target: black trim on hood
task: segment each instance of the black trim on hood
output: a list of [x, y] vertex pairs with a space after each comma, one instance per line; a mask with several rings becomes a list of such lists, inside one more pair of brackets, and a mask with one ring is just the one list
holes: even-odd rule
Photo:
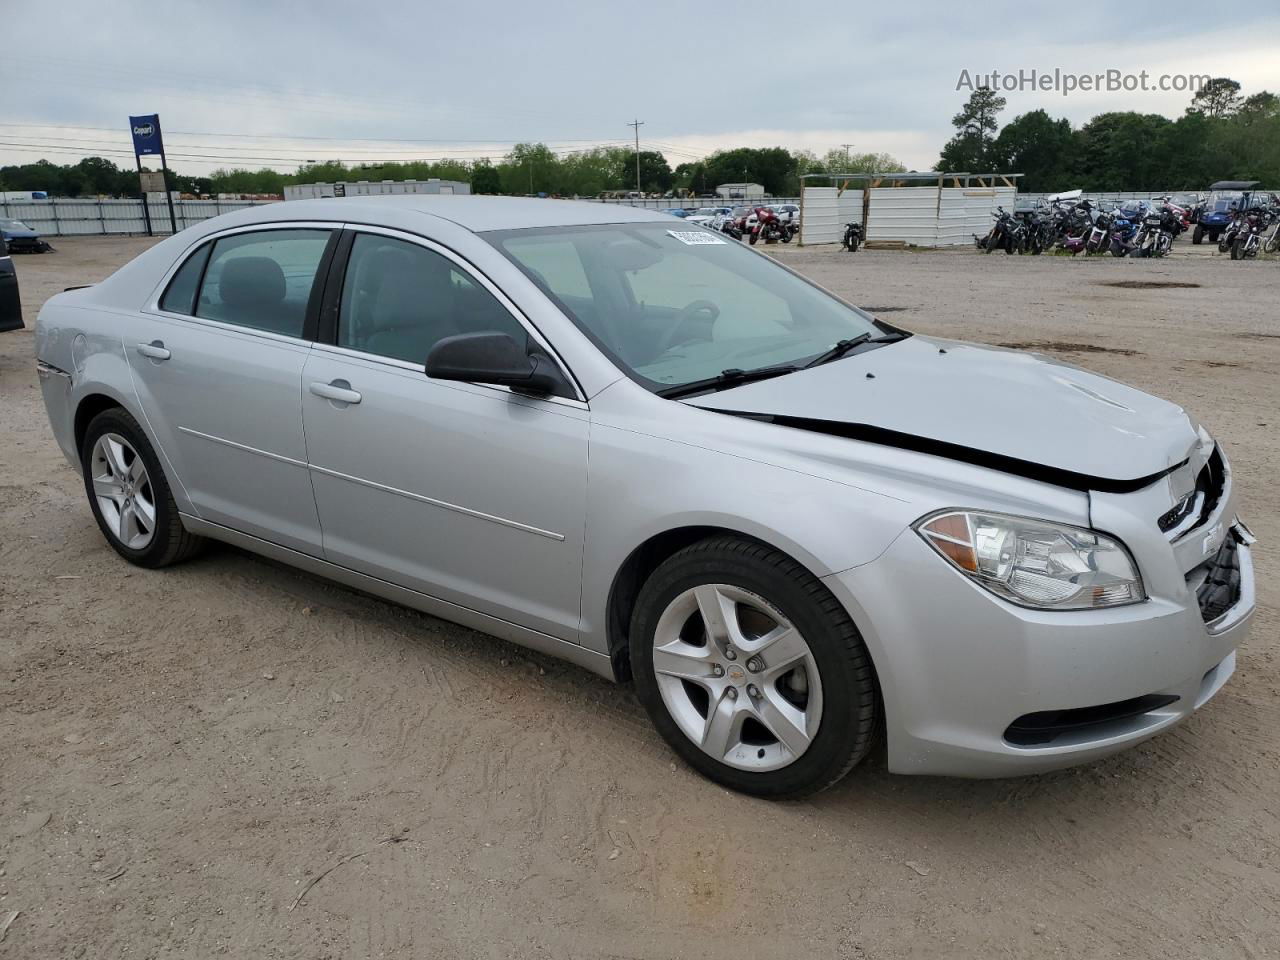
[[1127, 480], [1093, 476], [952, 443], [900, 432], [872, 425], [789, 416], [752, 413], [707, 407], [700, 407], [709, 411], [839, 437], [904, 449], [954, 460], [1076, 490], [1115, 493], [1128, 493], [1144, 488], [1187, 462], [1183, 461], [1151, 475]]

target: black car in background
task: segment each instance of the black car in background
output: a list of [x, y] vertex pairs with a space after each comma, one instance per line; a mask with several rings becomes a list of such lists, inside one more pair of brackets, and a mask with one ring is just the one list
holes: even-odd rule
[[21, 310], [17, 277], [13, 262], [10, 256], [4, 239], [0, 236], [0, 332], [21, 329], [24, 325]]

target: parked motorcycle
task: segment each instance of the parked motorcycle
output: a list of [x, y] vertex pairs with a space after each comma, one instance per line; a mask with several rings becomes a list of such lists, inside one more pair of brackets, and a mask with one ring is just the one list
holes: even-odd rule
[[1124, 257], [1133, 251], [1137, 243], [1139, 231], [1147, 215], [1148, 204], [1141, 201], [1128, 201], [1117, 210], [1112, 222], [1110, 252], [1114, 257]]
[[1013, 254], [1020, 246], [1022, 239], [1022, 227], [1015, 217], [998, 206], [996, 211], [991, 214], [995, 222], [986, 236], [980, 238], [974, 234], [975, 246], [988, 254], [997, 249], [1003, 249], [1006, 254]]
[[753, 245], [762, 238], [766, 244], [780, 241], [788, 244], [794, 236], [797, 229], [792, 224], [781, 219], [776, 212], [767, 207], [758, 207], [755, 212], [758, 221], [748, 236], [749, 243]]
[[1268, 218], [1265, 209], [1255, 207], [1246, 211], [1242, 211], [1235, 224], [1230, 249], [1231, 260], [1251, 259], [1256, 257], [1262, 244], [1262, 234]]
[[863, 232], [862, 223], [853, 221], [846, 224], [845, 231], [842, 242], [842, 246], [850, 253], [856, 253], [863, 239]]
[[1170, 251], [1175, 234], [1180, 230], [1180, 217], [1166, 205], [1158, 210], [1147, 213], [1134, 239], [1134, 245], [1130, 255], [1136, 257], [1163, 257]]
[[1115, 210], [1108, 211], [1098, 211], [1094, 217], [1084, 240], [1083, 251], [1086, 255], [1107, 251], [1110, 247], [1112, 226], [1115, 218]]
[[1018, 252], [1039, 255], [1054, 244], [1054, 228], [1051, 214], [1044, 208], [1015, 210], [1015, 217], [1019, 222], [1020, 230]]

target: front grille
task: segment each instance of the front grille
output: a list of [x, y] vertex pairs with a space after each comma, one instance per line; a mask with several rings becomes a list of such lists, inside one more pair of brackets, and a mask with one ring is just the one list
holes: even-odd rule
[[1179, 699], [1176, 695], [1150, 694], [1118, 702], [1088, 707], [1030, 713], [1017, 718], [1005, 731], [1004, 740], [1018, 746], [1033, 746], [1051, 743], [1059, 737], [1068, 734], [1083, 735], [1096, 739], [1113, 734], [1122, 723], [1173, 703]]
[[1225, 466], [1220, 450], [1216, 446], [1197, 477], [1194, 490], [1185, 498], [1158, 519], [1159, 528], [1172, 539], [1176, 539], [1206, 522], [1213, 515], [1225, 490], [1226, 473]]
[[1193, 574], [1204, 573], [1204, 579], [1196, 591], [1202, 618], [1206, 623], [1216, 620], [1228, 611], [1239, 600], [1241, 588], [1241, 572], [1237, 538], [1234, 531], [1229, 534], [1216, 554]]

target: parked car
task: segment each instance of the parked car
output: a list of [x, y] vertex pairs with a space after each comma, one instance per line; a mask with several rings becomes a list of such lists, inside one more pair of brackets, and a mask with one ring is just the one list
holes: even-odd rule
[[689, 217], [689, 211], [683, 208], [670, 208], [663, 211], [668, 215], [677, 217], [683, 219]]
[[703, 207], [698, 209], [686, 218], [691, 222], [696, 222], [705, 225], [709, 225], [718, 218], [726, 217], [731, 211], [730, 207]]
[[800, 208], [797, 204], [786, 203], [770, 205], [770, 207], [781, 220], [798, 228], [799, 226], [801, 213]]
[[40, 237], [38, 233], [22, 221], [10, 218], [0, 218], [0, 237], [5, 240], [11, 253], [44, 253], [52, 249], [50, 245]]
[[[106, 542], [129, 563], [155, 569], [190, 556], [211, 537], [563, 658], [634, 686], [658, 730], [685, 761], [725, 786], [766, 797], [801, 796], [837, 781], [865, 756], [883, 728], [890, 771], [971, 776], [1027, 774], [1108, 755], [1174, 726], [1213, 697], [1231, 675], [1256, 602], [1250, 544], [1228, 458], [1205, 429], [1177, 405], [1039, 355], [911, 334], [838, 299], [767, 257], [708, 231], [674, 231], [661, 211], [511, 198], [403, 196], [269, 204], [212, 218], [159, 243], [98, 285], [52, 296], [36, 321], [37, 366], [54, 438], [83, 478], [89, 506]], [[128, 592], [136, 581], [105, 577], [100, 588]]]
[[17, 275], [12, 259], [8, 252], [5, 240], [0, 236], [0, 332], [22, 329], [24, 325], [21, 308]]

